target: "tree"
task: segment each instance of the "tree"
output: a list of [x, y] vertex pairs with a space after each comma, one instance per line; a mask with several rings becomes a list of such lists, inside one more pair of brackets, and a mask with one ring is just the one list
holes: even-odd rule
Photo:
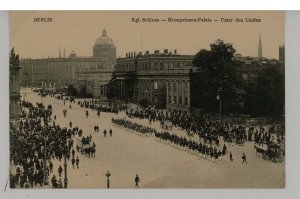
[[284, 81], [284, 74], [280, 72], [280, 69], [276, 66], [270, 66], [260, 72], [258, 76], [257, 81], [250, 86], [247, 91], [248, 95], [247, 96], [246, 106], [247, 110], [251, 115], [261, 117], [261, 116], [266, 117], [273, 118], [273, 119], [281, 117], [284, 113], [285, 96]]
[[209, 113], [217, 113], [219, 110], [219, 106], [220, 98], [222, 101], [222, 111], [227, 113], [233, 111], [235, 108], [234, 98], [236, 98], [238, 94], [237, 93], [241, 86], [240, 79], [237, 73], [237, 68], [235, 62], [233, 61], [233, 57], [236, 52], [231, 43], [225, 43], [221, 40], [216, 40], [216, 42], [210, 45], [210, 50], [203, 49], [198, 52], [195, 57], [193, 61], [194, 66], [198, 67], [198, 73], [196, 73], [192, 79], [191, 90], [191, 101], [192, 105], [205, 111]]
[[107, 90], [106, 95], [107, 99], [113, 99], [117, 98], [117, 83], [115, 73], [114, 71], [112, 74], [111, 80], [107, 83]]
[[19, 59], [19, 55], [17, 54], [15, 54], [14, 48], [12, 48], [10, 54], [10, 65], [13, 66], [19, 66], [20, 60]]
[[[9, 56], [9, 63], [10, 67], [19, 67], [20, 63], [19, 55], [15, 53], [14, 48], [12, 48], [10, 53]], [[13, 77], [12, 74], [13, 70], [10, 69], [9, 72], [10, 73], [9, 78], [10, 82], [11, 82]]]

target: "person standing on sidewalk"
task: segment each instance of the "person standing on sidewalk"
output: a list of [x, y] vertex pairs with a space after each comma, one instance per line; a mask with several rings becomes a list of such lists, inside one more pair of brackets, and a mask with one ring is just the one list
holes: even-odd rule
[[139, 178], [138, 174], [136, 174], [135, 181], [135, 187], [139, 188], [139, 184], [138, 183], [140, 182], [140, 178]]

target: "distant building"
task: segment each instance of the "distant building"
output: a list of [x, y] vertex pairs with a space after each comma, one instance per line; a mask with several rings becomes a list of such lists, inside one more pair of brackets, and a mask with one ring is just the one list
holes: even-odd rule
[[166, 108], [170, 111], [175, 110], [179, 110], [185, 112], [189, 112], [190, 106], [190, 80], [189, 82], [190, 75], [193, 69], [192, 65], [193, 55], [178, 55], [176, 49], [173, 54], [166, 49], [163, 52], [155, 51], [151, 54], [147, 50], [145, 54], [139, 53], [126, 53], [126, 57], [117, 59], [116, 70], [115, 72], [118, 92], [118, 99], [130, 102], [140, 103], [142, 100], [146, 100], [148, 104], [162, 108]]
[[237, 70], [238, 72], [241, 76], [244, 81], [255, 81], [258, 76], [259, 72], [266, 68], [271, 66], [276, 67], [278, 67], [283, 74], [284, 72], [284, 63], [283, 63], [278, 60], [274, 59], [270, 59], [254, 57], [249, 57], [251, 56], [244, 57], [239, 54], [234, 55], [234, 60], [237, 65]]
[[116, 62], [116, 48], [112, 39], [108, 37], [106, 30], [104, 29], [101, 36], [97, 39], [93, 48], [93, 57], [78, 57], [74, 51], [71, 52], [67, 58], [66, 55], [66, 50], [63, 51], [63, 57], [61, 54], [61, 50], [59, 47], [59, 54], [57, 58], [28, 59], [22, 59], [20, 63], [22, 67], [21, 74], [21, 86], [27, 86], [40, 87], [44, 82], [48, 85], [55, 85], [56, 88], [62, 88], [71, 84], [78, 88], [79, 91], [83, 87], [87, 87], [87, 91], [90, 91], [90, 94], [97, 96], [101, 93], [99, 84], [107, 83]]
[[98, 64], [90, 64], [83, 67], [77, 67], [75, 71], [76, 77], [75, 76], [77, 88], [80, 93], [82, 90], [86, 90], [85, 92], [93, 96], [94, 97], [98, 97], [105, 96], [106, 92], [106, 87], [102, 86], [109, 82], [111, 78], [112, 74], [114, 70], [114, 66], [116, 62], [116, 48], [113, 41], [107, 34], [105, 28], [102, 32], [102, 36], [96, 39], [95, 45], [93, 47], [93, 56], [92, 60]]

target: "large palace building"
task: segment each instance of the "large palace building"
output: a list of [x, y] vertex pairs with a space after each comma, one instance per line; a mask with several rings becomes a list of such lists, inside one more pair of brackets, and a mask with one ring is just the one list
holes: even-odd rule
[[158, 50], [151, 54], [147, 50], [145, 54], [139, 53], [126, 53], [126, 57], [117, 59], [116, 69], [115, 73], [116, 77], [118, 94], [118, 99], [130, 102], [140, 103], [143, 99], [147, 103], [162, 108], [166, 108], [170, 111], [174, 110], [174, 109], [185, 112], [189, 112], [190, 104], [190, 76], [194, 68], [192, 65], [193, 55], [178, 55], [176, 49], [174, 52], [170, 52], [166, 49], [161, 54]]
[[65, 87], [71, 84], [78, 88], [79, 90], [85, 87], [88, 93], [89, 93], [96, 97], [100, 96], [101, 92], [100, 88], [102, 84], [106, 84], [110, 79], [112, 73], [116, 62], [116, 48], [112, 39], [107, 34], [106, 30], [104, 29], [101, 36], [97, 39], [93, 48], [93, 57], [78, 57], [74, 51], [71, 52], [67, 58], [66, 53], [64, 49], [63, 56], [60, 49], [58, 58], [27, 59], [22, 59], [20, 63], [22, 68], [21, 73], [21, 85], [24, 86], [40, 87], [42, 84], [53, 85], [57, 88]]

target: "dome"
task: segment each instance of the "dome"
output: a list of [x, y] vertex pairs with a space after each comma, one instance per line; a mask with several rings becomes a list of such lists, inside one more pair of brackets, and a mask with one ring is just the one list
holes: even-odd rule
[[97, 39], [95, 43], [95, 45], [107, 45], [114, 46], [114, 44], [113, 40], [109, 37], [108, 37], [105, 28], [102, 32], [102, 36], [98, 38]]

